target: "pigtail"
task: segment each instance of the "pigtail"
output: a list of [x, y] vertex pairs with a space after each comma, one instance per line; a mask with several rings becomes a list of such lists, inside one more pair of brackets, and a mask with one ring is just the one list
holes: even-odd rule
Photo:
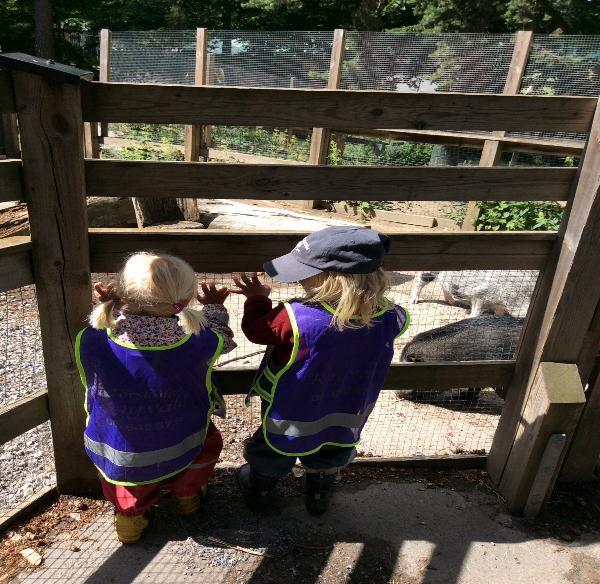
[[102, 302], [95, 307], [89, 317], [89, 324], [95, 329], [104, 329], [113, 328], [116, 323], [114, 316], [114, 312], [116, 301], [111, 299], [107, 301]]
[[205, 316], [199, 311], [186, 306], [176, 315], [178, 319], [179, 324], [186, 334], [198, 334], [207, 326], [208, 322]]

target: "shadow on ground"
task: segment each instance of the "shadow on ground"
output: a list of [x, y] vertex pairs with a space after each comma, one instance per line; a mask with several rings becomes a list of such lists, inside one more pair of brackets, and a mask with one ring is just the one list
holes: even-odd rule
[[486, 582], [493, 584], [527, 582], [590, 584], [600, 583], [600, 516], [594, 508], [600, 489], [597, 484], [558, 492], [545, 517], [535, 525], [506, 515], [502, 501], [488, 486], [483, 472], [471, 471], [441, 473], [400, 469], [346, 470], [329, 513], [317, 519], [306, 514], [302, 501], [299, 479], [291, 476], [283, 482], [270, 513], [261, 517], [247, 510], [236, 491], [231, 470], [218, 471], [203, 513], [189, 520], [176, 517], [167, 498], [152, 514], [152, 527], [137, 546], [121, 546], [114, 538], [110, 513], [104, 515], [79, 532], [75, 541], [58, 541], [48, 550], [42, 566], [21, 575], [20, 582], [63, 582], [93, 584], [141, 582], [274, 583], [324, 583], [471, 584]]

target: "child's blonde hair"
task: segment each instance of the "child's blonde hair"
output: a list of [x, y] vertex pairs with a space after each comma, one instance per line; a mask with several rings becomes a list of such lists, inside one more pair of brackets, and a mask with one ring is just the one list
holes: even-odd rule
[[375, 272], [364, 274], [348, 274], [337, 272], [325, 272], [301, 282], [307, 293], [306, 299], [312, 302], [324, 302], [334, 306], [336, 313], [331, 324], [340, 331], [349, 328], [359, 328], [363, 326], [372, 326], [373, 314], [379, 310], [386, 307], [389, 303], [384, 296], [389, 287], [389, 281], [384, 271], [380, 268]]
[[177, 257], [165, 254], [155, 254], [147, 252], [141, 252], [130, 256], [117, 276], [115, 292], [118, 299], [102, 302], [92, 311], [89, 320], [92, 327], [98, 329], [113, 328], [116, 323], [114, 316], [115, 305], [118, 303], [122, 311], [137, 314], [141, 313], [156, 316], [169, 316], [176, 313], [180, 325], [186, 333], [198, 334], [206, 325], [206, 320], [200, 312], [188, 307], [188, 302], [196, 297], [198, 285], [194, 271], [188, 263]]

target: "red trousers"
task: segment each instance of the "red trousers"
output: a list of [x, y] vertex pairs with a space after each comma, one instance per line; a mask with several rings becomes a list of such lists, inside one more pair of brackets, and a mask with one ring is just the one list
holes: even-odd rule
[[142, 515], [159, 501], [161, 486], [167, 488], [175, 497], [184, 497], [196, 494], [207, 483], [213, 472], [215, 465], [218, 461], [223, 444], [221, 435], [217, 428], [211, 423], [208, 429], [205, 441], [201, 452], [191, 465], [181, 472], [161, 482], [144, 485], [132, 486], [123, 486], [110, 483], [100, 476], [100, 480], [104, 496], [109, 501], [114, 504], [118, 513], [127, 516], [133, 516]]

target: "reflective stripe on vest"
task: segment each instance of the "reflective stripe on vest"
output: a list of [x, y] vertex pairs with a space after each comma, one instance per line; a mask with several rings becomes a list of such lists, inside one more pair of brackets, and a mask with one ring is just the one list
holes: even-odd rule
[[132, 468], [149, 466], [153, 464], [161, 464], [179, 458], [192, 449], [203, 444], [205, 432], [199, 432], [189, 436], [179, 443], [167, 448], [156, 450], [137, 453], [118, 450], [104, 443], [95, 441], [84, 435], [84, 444], [90, 451], [108, 460], [112, 463], [118, 466]]
[[266, 416], [265, 422], [267, 431], [273, 434], [283, 435], [293, 437], [302, 437], [314, 435], [332, 426], [346, 427], [354, 433], [362, 426], [375, 407], [374, 403], [369, 405], [365, 411], [359, 414], [337, 413], [333, 413], [314, 421], [301, 421], [277, 420]]

